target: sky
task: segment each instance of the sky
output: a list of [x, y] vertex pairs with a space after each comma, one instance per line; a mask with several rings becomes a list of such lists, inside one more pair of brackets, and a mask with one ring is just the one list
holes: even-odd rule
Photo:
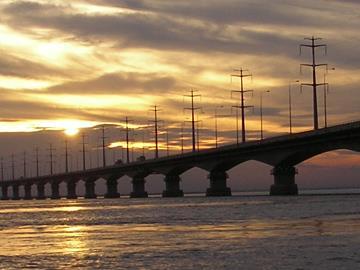
[[[272, 1], [250, 0], [203, 1], [119, 0], [38, 0], [26, 1], [0, 0], [0, 93], [2, 103], [0, 107], [0, 142], [6, 177], [10, 174], [11, 155], [14, 154], [17, 178], [23, 175], [23, 157], [25, 152], [29, 175], [34, 174], [34, 149], [39, 146], [42, 174], [48, 171], [48, 150], [51, 144], [55, 148], [56, 170], [63, 171], [64, 140], [68, 140], [71, 153], [71, 169], [76, 169], [81, 162], [79, 153], [81, 138], [80, 133], [85, 132], [88, 154], [87, 167], [94, 167], [102, 162], [98, 152], [102, 125], [106, 125], [107, 163], [124, 157], [124, 118], [129, 117], [134, 158], [142, 154], [143, 147], [147, 157], [153, 156], [152, 111], [152, 105], [159, 105], [160, 132], [162, 155], [166, 155], [166, 132], [168, 132], [170, 154], [180, 153], [180, 131], [183, 124], [186, 150], [190, 149], [190, 113], [185, 108], [190, 107], [189, 92], [193, 88], [200, 97], [196, 98], [197, 116], [201, 149], [214, 147], [214, 113], [218, 112], [219, 144], [235, 143], [236, 138], [236, 111], [230, 108], [239, 104], [239, 97], [230, 90], [239, 90], [239, 80], [231, 77], [235, 69], [244, 68], [253, 76], [245, 79], [245, 88], [255, 92], [246, 94], [246, 105], [253, 106], [246, 111], [247, 140], [254, 140], [260, 137], [259, 97], [263, 92], [264, 137], [286, 134], [289, 130], [288, 107], [288, 89], [291, 84], [294, 133], [312, 129], [312, 100], [311, 89], [305, 87], [300, 91], [297, 81], [311, 83], [311, 74], [307, 68], [300, 69], [300, 63], [310, 63], [310, 52], [304, 48], [299, 55], [299, 45], [307, 42], [304, 38], [314, 36], [323, 38], [320, 42], [328, 45], [327, 55], [320, 48], [317, 52], [318, 62], [329, 64], [329, 71], [319, 67], [318, 80], [328, 82], [330, 86], [327, 98], [328, 125], [359, 120], [360, 40], [358, 33], [360, 26], [360, 2], [355, 0], [276, 0]], [[359, 186], [360, 158], [358, 153], [342, 150], [321, 155], [300, 165], [299, 184], [305, 187], [332, 186]], [[230, 184], [237, 189], [266, 188], [271, 182], [268, 165], [251, 163], [238, 166], [230, 175]], [[206, 177], [206, 172], [194, 168], [184, 181], [189, 190], [199, 190], [208, 185], [207, 180], [196, 180]], [[323, 88], [319, 92], [319, 126], [324, 127]]]

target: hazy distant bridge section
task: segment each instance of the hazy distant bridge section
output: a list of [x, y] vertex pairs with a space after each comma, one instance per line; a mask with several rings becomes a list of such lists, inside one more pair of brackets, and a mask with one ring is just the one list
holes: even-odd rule
[[[165, 187], [163, 193], [163, 197], [179, 197], [184, 195], [180, 185], [180, 175], [193, 167], [198, 167], [209, 171], [209, 187], [206, 192], [206, 196], [231, 196], [231, 190], [227, 185], [227, 171], [239, 164], [251, 160], [256, 160], [273, 166], [272, 173], [274, 177], [274, 182], [271, 186], [270, 195], [295, 195], [299, 193], [295, 180], [296, 170], [295, 166], [304, 161], [319, 154], [333, 150], [346, 149], [360, 152], [360, 121], [310, 131], [239, 144], [224, 146], [218, 148], [154, 159], [75, 172], [6, 181], [1, 182], [1, 199], [21, 199], [19, 195], [19, 188], [24, 187], [24, 199], [46, 199], [45, 192], [45, 184], [51, 184], [51, 199], [60, 199], [59, 184], [65, 181], [67, 189], [67, 199], [77, 199], [76, 186], [81, 179], [85, 182], [85, 198], [96, 198], [95, 189], [95, 182], [101, 178], [106, 179], [107, 192], [105, 198], [115, 198], [120, 197], [118, 189], [118, 181], [121, 177], [126, 175], [132, 178], [133, 189], [130, 197], [148, 197], [145, 187], [145, 178], [149, 175], [155, 173], [164, 174]], [[31, 189], [34, 184], [37, 188], [37, 194], [33, 196]], [[12, 187], [12, 197], [8, 198], [8, 189]]]

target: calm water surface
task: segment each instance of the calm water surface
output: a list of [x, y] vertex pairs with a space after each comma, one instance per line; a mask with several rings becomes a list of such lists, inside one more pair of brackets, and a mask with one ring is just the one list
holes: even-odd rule
[[169, 269], [360, 269], [360, 195], [318, 196], [278, 197], [254, 196], [236, 196], [229, 198], [216, 198], [190, 197], [171, 199], [164, 198], [100, 200], [20, 201], [0, 201], [0, 269]]

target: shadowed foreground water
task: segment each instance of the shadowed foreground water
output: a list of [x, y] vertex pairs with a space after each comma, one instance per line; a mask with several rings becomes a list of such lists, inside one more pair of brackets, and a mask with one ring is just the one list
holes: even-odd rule
[[221, 198], [188, 197], [173, 199], [154, 198], [142, 199], [37, 201], [0, 201], [0, 269], [158, 269], [360, 269], [360, 195], [355, 195], [275, 197], [256, 196]]

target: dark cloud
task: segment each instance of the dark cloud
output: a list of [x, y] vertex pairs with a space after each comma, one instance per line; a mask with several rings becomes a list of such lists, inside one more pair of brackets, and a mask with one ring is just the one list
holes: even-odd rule
[[125, 73], [119, 74], [111, 73], [113, 74], [106, 74], [98, 78], [84, 81], [72, 82], [52, 87], [47, 89], [49, 93], [53, 93], [90, 94], [101, 94], [112, 95], [120, 94], [124, 95], [129, 93], [134, 94], [140, 93], [153, 94], [157, 93], [158, 94], [164, 91], [171, 91], [175, 86], [176, 82], [174, 78], [167, 76], [162, 76], [158, 74]]
[[70, 73], [67, 72], [60, 69], [55, 68], [47, 66], [41, 63], [39, 63], [6, 53], [4, 50], [0, 50], [0, 75], [34, 79], [44, 79], [62, 76], [70, 76]]
[[[355, 21], [350, 19], [345, 21], [329, 20], [330, 13], [323, 14], [320, 8], [311, 9], [307, 5], [281, 4], [276, 2], [266, 5], [256, 2], [250, 2], [246, 1], [205, 4], [205, 2], [164, 3], [163, 1], [138, 1], [133, 3], [120, 1], [118, 5], [128, 8], [155, 11], [151, 13], [106, 15], [89, 15], [77, 13], [67, 5], [61, 6], [36, 4], [22, 1], [10, 4], [5, 9], [5, 20], [14, 27], [21, 28], [26, 31], [31, 26], [58, 30], [66, 34], [70, 33], [77, 39], [98, 41], [99, 39], [117, 44], [118, 48], [147, 48], [170, 51], [186, 51], [207, 54], [218, 52], [228, 54], [246, 54], [271, 56], [282, 55], [294, 59], [297, 55], [297, 47], [303, 36], [310, 34], [296, 32], [292, 35], [285, 35], [280, 32], [271, 32], [250, 30], [243, 27], [249, 23], [253, 25], [280, 26], [308, 27], [312, 31], [317, 27], [316, 32], [325, 32], [328, 27], [348, 27], [347, 23], [358, 25]], [[332, 48], [332, 61], [348, 67], [358, 67], [358, 48], [356, 39], [345, 42], [346, 36], [340, 36], [335, 40], [331, 40]], [[230, 31], [230, 23], [234, 24]], [[197, 19], [196, 23], [190, 19]], [[114, 4], [115, 0], [109, 3]], [[21, 16], [21, 20], [16, 19]]]

